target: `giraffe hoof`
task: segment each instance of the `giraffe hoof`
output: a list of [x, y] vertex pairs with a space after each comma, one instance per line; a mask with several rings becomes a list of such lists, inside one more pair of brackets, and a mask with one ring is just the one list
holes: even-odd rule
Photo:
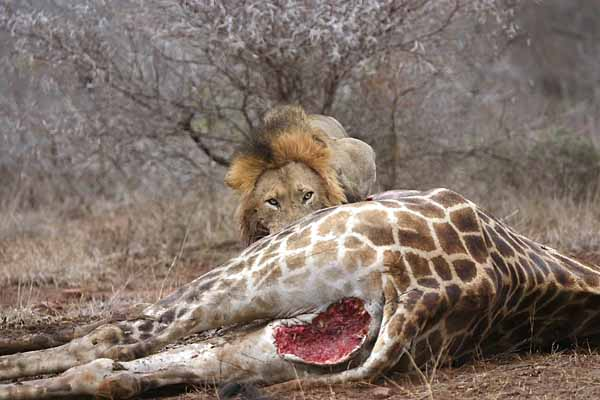
[[329, 306], [327, 310], [317, 315], [310, 323], [288, 326], [280, 326], [275, 329], [274, 334], [275, 343], [279, 356], [292, 361], [315, 365], [335, 365], [348, 360], [361, 348], [368, 335], [372, 318], [365, 308], [362, 300], [355, 298], [347, 298]]

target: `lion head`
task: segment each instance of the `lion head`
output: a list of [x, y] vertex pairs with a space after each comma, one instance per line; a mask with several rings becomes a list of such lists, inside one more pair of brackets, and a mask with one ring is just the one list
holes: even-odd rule
[[242, 238], [248, 244], [281, 229], [313, 211], [355, 200], [357, 196], [363, 198], [369, 193], [357, 194], [356, 191], [364, 190], [364, 184], [356, 184], [343, 170], [358, 170], [355, 164], [357, 148], [353, 147], [354, 140], [369, 148], [373, 172], [369, 177], [368, 191], [374, 177], [374, 156], [370, 147], [364, 143], [347, 137], [341, 125], [331, 117], [307, 115], [300, 106], [281, 106], [273, 109], [265, 115], [262, 128], [252, 134], [238, 151], [227, 173], [225, 183], [240, 194], [240, 203], [237, 210]]

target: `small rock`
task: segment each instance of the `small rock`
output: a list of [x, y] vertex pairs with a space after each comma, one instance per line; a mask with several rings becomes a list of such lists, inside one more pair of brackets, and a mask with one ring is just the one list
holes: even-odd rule
[[371, 395], [376, 399], [384, 399], [390, 397], [392, 393], [392, 389], [385, 387], [379, 387], [371, 391]]

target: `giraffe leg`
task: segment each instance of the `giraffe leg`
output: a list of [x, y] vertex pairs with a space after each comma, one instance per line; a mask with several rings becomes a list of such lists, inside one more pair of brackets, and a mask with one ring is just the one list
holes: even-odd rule
[[138, 303], [121, 310], [114, 311], [110, 317], [102, 320], [78, 326], [74, 326], [60, 329], [52, 333], [36, 333], [24, 335], [17, 339], [13, 338], [10, 339], [0, 338], [0, 356], [13, 354], [56, 347], [88, 334], [97, 328], [101, 326], [120, 321], [137, 319], [143, 310], [151, 304], [145, 303]]
[[109, 323], [109, 319], [98, 322], [89, 324], [78, 327], [66, 328], [53, 333], [36, 333], [25, 335], [17, 339], [8, 339], [0, 338], [0, 355], [7, 355], [22, 352], [49, 348], [59, 346], [84, 335], [92, 331], [99, 326]]
[[42, 399], [53, 398], [62, 398], [70, 396], [94, 395], [97, 382], [100, 382], [111, 374], [114, 368], [115, 361], [107, 359], [99, 359], [82, 366], [74, 367], [57, 377], [21, 382], [12, 384], [0, 385], [0, 400]]
[[[130, 361], [116, 362], [111, 359], [102, 358], [71, 368], [58, 377], [0, 386], [0, 399], [25, 399], [90, 395], [114, 398], [127, 398], [149, 389], [180, 383], [197, 384], [204, 383], [251, 382], [282, 382], [298, 377], [304, 378], [325, 373], [331, 370], [345, 368], [350, 360], [360, 354], [362, 360], [366, 346], [362, 345], [377, 333], [380, 321], [378, 307], [370, 304], [363, 308], [362, 300], [346, 299], [331, 305], [317, 314], [305, 314], [289, 319], [278, 319], [266, 325], [255, 325], [228, 330], [223, 337], [215, 337], [196, 343]], [[47, 363], [47, 354], [40, 352], [43, 356], [40, 360]], [[80, 361], [82, 357], [78, 360], [68, 359], [65, 365], [69, 362]], [[115, 329], [109, 325], [104, 329]], [[57, 357], [63, 351], [53, 354]], [[49, 349], [45, 352], [51, 352], [56, 349]], [[82, 339], [90, 340], [88, 335]]]
[[[126, 321], [100, 326], [88, 334], [77, 338], [61, 346], [23, 353], [19, 353], [0, 357], [0, 380], [4, 380], [22, 377], [63, 372], [72, 367], [100, 358], [109, 358], [115, 360], [127, 360], [144, 356], [161, 347], [168, 342], [174, 340], [167, 329], [169, 326], [153, 320], [137, 320], [135, 321]], [[140, 339], [140, 326], [146, 326], [149, 330], [160, 331], [163, 335], [158, 334], [149, 338], [145, 341]]]
[[295, 365], [278, 356], [273, 339], [273, 330], [281, 321], [263, 327], [242, 329], [229, 332], [224, 336], [211, 338], [199, 343], [184, 345], [171, 350], [127, 362], [118, 362], [108, 359], [99, 359], [70, 369], [56, 377], [0, 386], [0, 400], [9, 399], [17, 400], [90, 395], [116, 399], [132, 397], [144, 391], [175, 384], [201, 384], [221, 382], [257, 382], [273, 380], [280, 381], [289, 380], [296, 376], [306, 377], [312, 367], [304, 365]]

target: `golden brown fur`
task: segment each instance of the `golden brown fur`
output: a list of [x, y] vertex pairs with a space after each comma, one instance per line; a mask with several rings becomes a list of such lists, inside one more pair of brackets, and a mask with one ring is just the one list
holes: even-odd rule
[[225, 179], [226, 184], [239, 193], [241, 197], [238, 214], [242, 236], [246, 242], [250, 243], [269, 233], [273, 233], [307, 214], [320, 208], [346, 203], [346, 195], [338, 180], [338, 175], [332, 165], [332, 152], [328, 142], [327, 134], [320, 129], [310, 125], [308, 117], [301, 107], [293, 106], [276, 107], [265, 116], [263, 127], [252, 135], [238, 152], [231, 165]]

